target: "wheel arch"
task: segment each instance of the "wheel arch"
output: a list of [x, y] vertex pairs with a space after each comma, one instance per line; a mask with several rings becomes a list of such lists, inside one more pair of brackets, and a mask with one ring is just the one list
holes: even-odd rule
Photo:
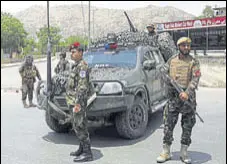
[[135, 99], [139, 98], [144, 99], [144, 104], [149, 108], [150, 107], [149, 104], [150, 100], [147, 88], [145, 87], [147, 86], [142, 86], [138, 88], [135, 90]]

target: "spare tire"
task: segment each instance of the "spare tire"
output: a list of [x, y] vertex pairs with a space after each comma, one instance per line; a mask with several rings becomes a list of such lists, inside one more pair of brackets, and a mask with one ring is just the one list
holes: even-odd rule
[[166, 63], [168, 60], [168, 59], [177, 53], [177, 48], [174, 42], [174, 41], [168, 32], [165, 32], [158, 34], [158, 36], [157, 40], [160, 51], [163, 56], [163, 57]]

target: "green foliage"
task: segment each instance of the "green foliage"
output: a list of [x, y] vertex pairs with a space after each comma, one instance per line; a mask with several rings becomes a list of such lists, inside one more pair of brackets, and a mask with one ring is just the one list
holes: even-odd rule
[[75, 42], [78, 42], [84, 45], [88, 45], [88, 39], [86, 38], [81, 37], [83, 36], [71, 36], [67, 38], [66, 38], [64, 42], [60, 43], [64, 46], [69, 46]]
[[29, 37], [27, 39], [26, 37], [25, 43], [26, 45], [23, 50], [23, 54], [28, 54], [34, 51], [34, 47], [35, 49], [37, 45], [34, 39], [35, 38]]
[[202, 12], [204, 17], [213, 17], [214, 16], [214, 12], [211, 6], [206, 5], [205, 9], [202, 11], [204, 12]]
[[69, 36], [69, 37], [65, 39], [66, 40], [60, 42], [58, 46], [59, 47], [63, 47], [64, 50], [65, 48], [66, 52], [69, 48], [69, 46], [75, 42], [78, 42], [86, 46], [88, 45], [88, 38], [84, 38], [83, 36]]
[[[48, 36], [48, 30], [47, 26], [45, 26], [41, 28], [40, 27], [39, 32], [36, 33], [36, 34], [39, 40], [38, 44], [38, 48], [42, 51], [42, 53], [46, 52], [47, 48]], [[58, 45], [62, 37], [60, 34], [60, 28], [58, 27], [50, 27], [50, 41], [52, 48], [54, 45]]]
[[8, 13], [1, 12], [1, 48], [10, 48], [14, 50], [16, 50], [20, 48], [25, 46], [25, 39], [28, 34], [25, 30], [22, 23], [17, 19]]
[[207, 18], [214, 17], [214, 12], [211, 6], [206, 5], [206, 6], [203, 10], [202, 15], [201, 15], [195, 18], [198, 19]]

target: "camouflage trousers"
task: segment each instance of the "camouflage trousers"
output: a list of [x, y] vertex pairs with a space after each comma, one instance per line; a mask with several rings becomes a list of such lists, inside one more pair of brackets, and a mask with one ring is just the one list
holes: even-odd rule
[[[80, 142], [84, 143], [85, 144], [90, 144], [89, 131], [88, 133], [87, 123], [87, 119], [86, 112], [83, 107], [81, 110], [82, 111], [76, 112], [78, 113], [73, 112], [73, 129], [75, 132]], [[73, 106], [71, 106], [72, 111], [73, 110]]]
[[[173, 140], [173, 131], [178, 120], [179, 113], [183, 114], [182, 115], [181, 120], [182, 133], [181, 138], [181, 144], [188, 145], [188, 147], [191, 143], [191, 135], [192, 129], [196, 122], [195, 115], [193, 111], [188, 106], [184, 105], [183, 104], [179, 99], [180, 98], [176, 98], [174, 99], [170, 99], [166, 106], [164, 110], [164, 134], [163, 143], [166, 144], [171, 145]], [[196, 106], [195, 104], [194, 109]]]
[[21, 85], [23, 86], [21, 88], [22, 92], [22, 101], [26, 100], [28, 94], [28, 98], [30, 102], [31, 101], [33, 100], [33, 93], [34, 87], [34, 83], [30, 83], [30, 84], [25, 83]]

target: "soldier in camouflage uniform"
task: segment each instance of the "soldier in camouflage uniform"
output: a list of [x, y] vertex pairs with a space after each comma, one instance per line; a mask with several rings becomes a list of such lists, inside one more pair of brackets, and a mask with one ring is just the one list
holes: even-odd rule
[[[35, 65], [33, 63], [33, 56], [29, 55], [25, 57], [25, 61], [19, 69], [19, 72], [21, 76], [22, 80], [22, 88], [21, 86], [22, 94], [22, 99], [24, 107], [25, 108], [32, 107], [36, 107], [36, 105], [32, 103], [33, 97], [34, 84], [36, 80], [36, 75], [38, 79], [41, 80], [41, 77], [39, 72]], [[26, 100], [28, 94], [29, 103], [29, 107], [26, 103]]]
[[147, 24], [148, 36], [155, 36], [156, 35], [155, 28], [154, 24], [149, 24], [148, 26]]
[[177, 41], [177, 45], [179, 50], [179, 54], [175, 55], [168, 60], [164, 67], [166, 72], [173, 79], [181, 86], [184, 91], [178, 95], [177, 91], [173, 87], [169, 86], [168, 92], [169, 100], [164, 110], [164, 131], [163, 146], [163, 150], [159, 157], [157, 158], [157, 162], [161, 163], [166, 161], [171, 158], [170, 147], [172, 143], [173, 139], [173, 131], [178, 119], [179, 112], [182, 114], [181, 125], [182, 129], [181, 142], [180, 159], [185, 163], [191, 163], [191, 159], [189, 157], [187, 153], [187, 149], [191, 143], [191, 135], [192, 129], [195, 124], [196, 120], [195, 118], [195, 114], [191, 108], [183, 104], [184, 101], [189, 99], [193, 106], [194, 110], [196, 110], [196, 95], [195, 90], [197, 88], [201, 74], [200, 71], [200, 65], [198, 60], [189, 55], [191, 42], [191, 38], [183, 37]]
[[84, 50], [82, 46], [77, 42], [72, 45], [71, 46], [70, 50], [72, 53], [71, 57], [75, 62], [72, 66], [71, 71], [69, 77], [67, 89], [66, 93], [67, 95], [66, 97], [67, 103], [73, 115], [73, 128], [80, 142], [79, 148], [77, 151], [73, 152], [70, 153], [71, 156], [76, 156], [76, 157], [73, 162], [80, 162], [89, 161], [93, 160], [93, 156], [91, 151], [90, 140], [88, 131], [87, 126], [87, 122], [86, 109], [88, 96], [89, 80], [89, 71], [87, 63], [83, 60], [83, 52]]
[[59, 56], [60, 56], [60, 60], [54, 70], [56, 74], [61, 73], [65, 72], [63, 71], [68, 71], [69, 69], [69, 64], [68, 60], [64, 59], [66, 58], [66, 52], [61, 52]]
[[148, 44], [151, 46], [158, 46], [158, 36], [156, 32], [155, 33], [155, 28], [154, 24], [149, 24], [148, 26], [147, 24], [148, 35], [148, 39], [147, 37], [148, 41]]

